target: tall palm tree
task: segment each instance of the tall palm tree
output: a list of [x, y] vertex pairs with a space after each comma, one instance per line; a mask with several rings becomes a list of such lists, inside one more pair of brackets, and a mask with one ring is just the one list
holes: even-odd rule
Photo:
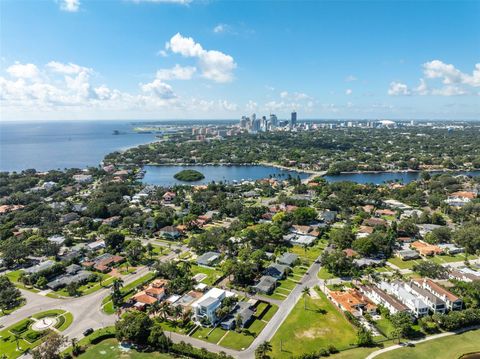
[[21, 350], [19, 346], [19, 341], [21, 338], [21, 336], [19, 334], [13, 333], [14, 335], [14, 339], [16, 343], [16, 347], [17, 351]]
[[265, 359], [269, 357], [268, 354], [271, 350], [272, 352], [272, 347], [270, 343], [267, 340], [259, 345], [255, 351], [255, 358], [261, 359]]
[[309, 296], [310, 296], [310, 290], [306, 285], [302, 290], [302, 296], [304, 300], [304, 310], [306, 310], [306, 297]]

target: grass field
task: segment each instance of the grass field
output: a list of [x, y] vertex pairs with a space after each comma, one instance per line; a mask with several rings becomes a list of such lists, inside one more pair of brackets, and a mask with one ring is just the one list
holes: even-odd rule
[[[299, 301], [281, 326], [271, 341], [273, 351], [271, 356], [274, 358], [290, 358], [301, 354], [317, 351], [321, 348], [326, 348], [330, 345], [334, 345], [338, 348], [344, 348], [355, 342], [356, 336], [356, 331], [354, 328], [322, 293], [318, 292], [320, 298], [318, 299], [307, 297], [306, 301], [307, 309], [304, 309], [304, 302], [302, 298]], [[283, 350], [280, 350], [282, 344]]]
[[460, 334], [446, 337], [418, 344], [414, 347], [407, 347], [394, 350], [390, 352], [384, 353], [378, 356], [379, 359], [408, 359], [412, 358], [419, 359], [433, 359], [456, 359], [464, 354], [474, 352], [480, 352], [480, 330], [476, 330]]
[[118, 341], [115, 339], [107, 339], [97, 344], [92, 346], [87, 349], [86, 352], [80, 355], [79, 358], [86, 359], [97, 359], [101, 357], [106, 358], [138, 359], [144, 359], [148, 358], [159, 359], [170, 359], [175, 357], [165, 354], [156, 352], [148, 353], [142, 353], [132, 349], [130, 350], [122, 350], [119, 345]]
[[395, 257], [388, 259], [388, 263], [389, 262], [398, 267], [401, 269], [412, 269], [412, 268], [415, 264], [419, 264], [422, 260], [423, 259], [420, 259], [404, 261], [400, 258], [399, 257]]
[[317, 273], [318, 278], [325, 280], [331, 279], [335, 278], [335, 276], [327, 271], [323, 266], [318, 273], [318, 275]]

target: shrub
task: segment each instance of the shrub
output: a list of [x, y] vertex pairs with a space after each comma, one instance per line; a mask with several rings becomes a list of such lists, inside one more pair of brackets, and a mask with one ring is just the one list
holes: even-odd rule
[[32, 322], [30, 319], [26, 319], [18, 324], [14, 327], [10, 329], [10, 331], [16, 334], [21, 334], [28, 330], [29, 327]]
[[65, 320], [66, 320], [64, 316], [61, 316], [57, 317], [57, 324], [56, 322], [55, 328], [57, 328], [57, 329], [61, 327], [65, 322]]
[[33, 343], [42, 337], [48, 332], [46, 331], [40, 331], [42, 332], [36, 331], [31, 330], [26, 333], [25, 338], [28, 342]]

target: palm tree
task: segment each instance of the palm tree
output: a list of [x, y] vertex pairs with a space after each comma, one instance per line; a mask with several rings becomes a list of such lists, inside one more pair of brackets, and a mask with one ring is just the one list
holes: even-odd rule
[[270, 353], [268, 352], [272, 351], [272, 347], [270, 343], [267, 340], [259, 345], [255, 351], [255, 358], [261, 359], [265, 359], [269, 357], [267, 353]]
[[21, 338], [21, 336], [19, 334], [13, 333], [14, 335], [14, 339], [16, 343], [16, 347], [17, 351], [21, 350], [19, 346], [19, 341]]
[[304, 300], [304, 310], [306, 310], [306, 297], [309, 296], [310, 296], [310, 290], [309, 288], [305, 286], [302, 290], [302, 296]]
[[167, 302], [162, 302], [164, 303], [160, 306], [159, 310], [162, 315], [164, 320], [166, 321], [167, 319], [167, 315], [169, 314], [170, 310], [170, 304]]
[[192, 266], [191, 262], [189, 261], [183, 261], [182, 264], [182, 269], [187, 273], [189, 273]]

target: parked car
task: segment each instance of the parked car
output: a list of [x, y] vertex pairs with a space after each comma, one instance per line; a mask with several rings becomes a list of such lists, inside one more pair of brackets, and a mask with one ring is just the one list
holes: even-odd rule
[[85, 336], [87, 336], [93, 333], [94, 329], [93, 331], [93, 328], [89, 328], [87, 329], [83, 332], [84, 337]]

